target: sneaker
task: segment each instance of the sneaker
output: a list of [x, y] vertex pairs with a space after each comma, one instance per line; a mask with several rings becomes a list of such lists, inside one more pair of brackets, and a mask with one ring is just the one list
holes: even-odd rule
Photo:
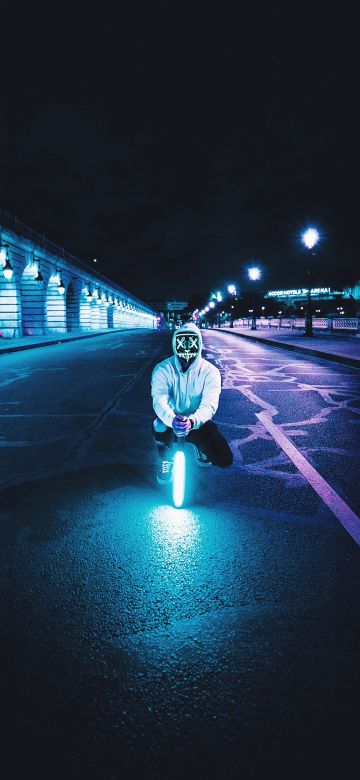
[[197, 463], [199, 466], [203, 466], [207, 467], [212, 465], [210, 460], [205, 452], [202, 451], [196, 447], [196, 453]]
[[164, 459], [160, 462], [157, 475], [157, 482], [160, 484], [165, 484], [170, 483], [172, 479], [172, 475], [173, 461]]

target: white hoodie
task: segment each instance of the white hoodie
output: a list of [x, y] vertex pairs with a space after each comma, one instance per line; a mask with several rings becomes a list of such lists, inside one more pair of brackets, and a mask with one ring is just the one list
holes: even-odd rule
[[180, 414], [190, 418], [194, 423], [193, 427], [198, 428], [213, 417], [218, 407], [221, 385], [221, 377], [219, 369], [201, 356], [202, 344], [201, 332], [195, 324], [189, 322], [175, 331], [173, 338], [173, 345], [176, 333], [180, 332], [189, 331], [196, 333], [199, 337], [200, 343], [200, 353], [184, 374], [182, 370], [180, 363], [176, 355], [168, 358], [155, 366], [152, 375], [151, 391], [154, 410], [157, 416], [166, 426], [171, 427], [175, 414]]

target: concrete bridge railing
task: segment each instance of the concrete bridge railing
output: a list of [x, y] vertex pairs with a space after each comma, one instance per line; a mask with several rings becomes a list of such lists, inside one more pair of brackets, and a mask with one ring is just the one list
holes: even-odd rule
[[[360, 330], [360, 320], [358, 317], [350, 318], [346, 317], [336, 318], [332, 317], [322, 318], [317, 318], [313, 317], [312, 324], [314, 329], [320, 331], [345, 331], [355, 333]], [[261, 317], [256, 320], [257, 328], [264, 328], [269, 329], [273, 328], [290, 330], [305, 329], [305, 318], [295, 318], [275, 317], [271, 318]], [[251, 327], [253, 319], [245, 317], [234, 320], [233, 327]], [[228, 327], [228, 324], [224, 324], [224, 327]]]

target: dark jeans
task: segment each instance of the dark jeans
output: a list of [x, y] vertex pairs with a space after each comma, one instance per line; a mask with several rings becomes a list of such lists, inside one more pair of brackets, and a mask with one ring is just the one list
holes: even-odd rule
[[[184, 438], [184, 441], [192, 443], [207, 455], [213, 465], [224, 467], [230, 466], [233, 461], [233, 455], [227, 442], [223, 436], [219, 431], [215, 423], [208, 421], [202, 425], [199, 429], [193, 430]], [[157, 432], [152, 428], [155, 440], [160, 449], [164, 448], [164, 451], [171, 446], [175, 439], [172, 428], [168, 428], [163, 432]]]

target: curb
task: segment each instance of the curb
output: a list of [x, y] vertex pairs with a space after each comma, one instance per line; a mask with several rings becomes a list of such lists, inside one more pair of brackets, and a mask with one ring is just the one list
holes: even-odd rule
[[42, 347], [56, 345], [62, 343], [71, 342], [79, 340], [112, 334], [112, 333], [128, 331], [134, 329], [126, 328], [114, 329], [98, 332], [83, 334], [71, 337], [61, 337], [49, 340], [45, 342], [39, 342], [28, 344], [17, 345], [0, 348], [0, 355], [15, 352], [27, 350]]
[[317, 357], [323, 359], [347, 365], [360, 369], [360, 359], [324, 352], [320, 350], [308, 348], [283, 342], [282, 343], [256, 336], [251, 336], [247, 334], [234, 332], [232, 329], [217, 329], [216, 333], [223, 331], [238, 337], [244, 338], [250, 341], [255, 341], [272, 346], [291, 351], [299, 352], [303, 354]]

